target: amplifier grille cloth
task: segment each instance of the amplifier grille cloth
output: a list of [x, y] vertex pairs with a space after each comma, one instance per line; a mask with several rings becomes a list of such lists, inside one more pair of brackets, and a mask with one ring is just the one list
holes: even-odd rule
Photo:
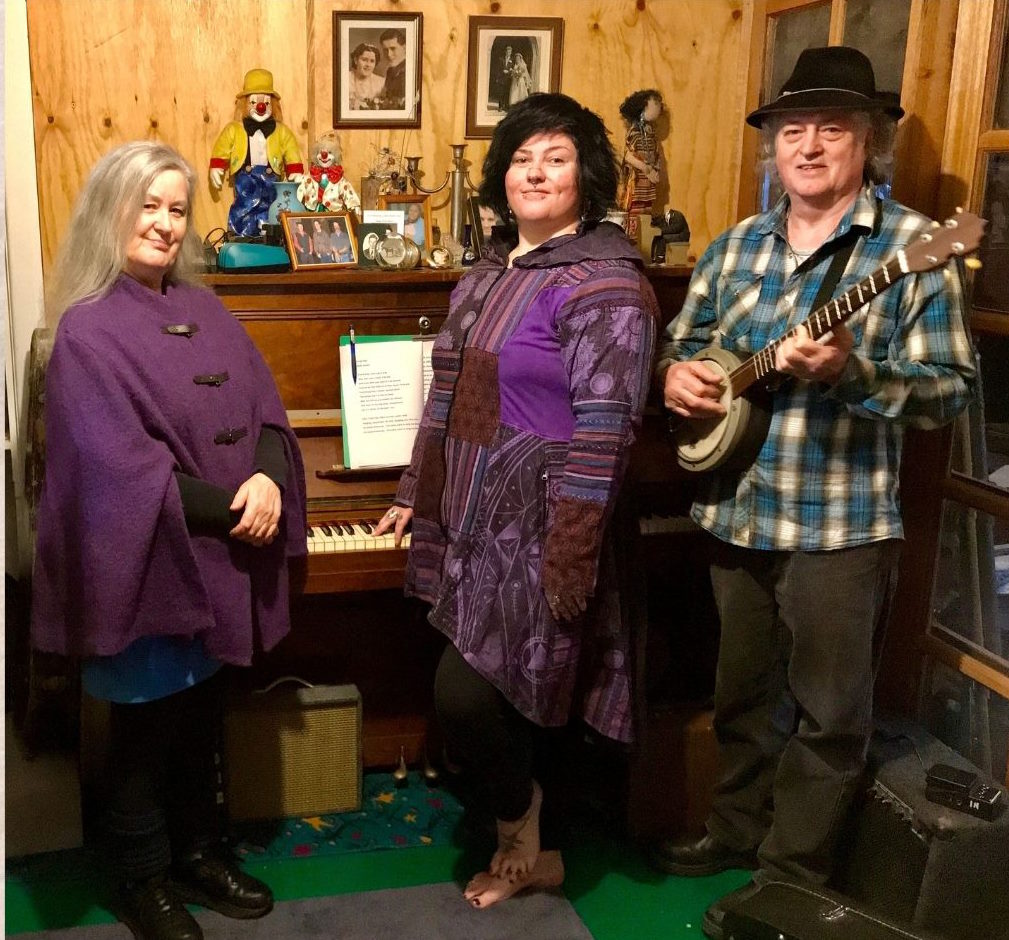
[[225, 720], [226, 787], [229, 815], [234, 819], [265, 819], [292, 816], [310, 816], [361, 809], [362, 777], [361, 709], [359, 693], [354, 685], [291, 690], [285, 689], [233, 698]]

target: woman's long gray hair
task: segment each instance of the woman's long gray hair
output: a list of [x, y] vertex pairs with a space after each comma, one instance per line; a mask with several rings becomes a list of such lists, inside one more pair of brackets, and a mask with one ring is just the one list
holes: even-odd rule
[[53, 329], [65, 311], [76, 303], [104, 295], [125, 268], [127, 247], [148, 192], [158, 175], [173, 170], [180, 172], [187, 182], [187, 230], [174, 265], [165, 277], [168, 282], [190, 280], [200, 249], [199, 239], [191, 224], [192, 207], [196, 176], [186, 160], [172, 147], [158, 142], [136, 141], [121, 146], [102, 157], [92, 170], [77, 201], [58, 255], [46, 305], [46, 320]]
[[[882, 111], [855, 111], [850, 113], [856, 120], [860, 130], [871, 129], [866, 146], [866, 159], [864, 173], [868, 183], [875, 184], [883, 182], [889, 178], [892, 171], [897, 124], [894, 118]], [[767, 172], [774, 184], [780, 186], [780, 180], [775, 163], [775, 144], [777, 133], [789, 118], [788, 113], [769, 117], [761, 126], [758, 172]]]

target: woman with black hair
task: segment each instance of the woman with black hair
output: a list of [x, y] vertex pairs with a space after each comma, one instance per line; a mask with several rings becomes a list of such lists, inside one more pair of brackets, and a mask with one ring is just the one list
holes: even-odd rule
[[464, 895], [473, 906], [485, 908], [525, 888], [560, 885], [564, 874], [556, 830], [555, 793], [537, 756], [554, 751], [563, 728], [579, 720], [606, 738], [626, 743], [633, 738], [633, 661], [630, 631], [616, 595], [608, 526], [646, 396], [658, 310], [638, 253], [618, 226], [601, 220], [616, 198], [617, 166], [605, 127], [597, 115], [562, 94], [535, 94], [516, 105], [497, 126], [484, 164], [480, 200], [508, 222], [495, 228], [487, 250], [453, 292], [450, 314], [434, 345], [434, 378], [410, 465], [377, 534], [395, 527], [397, 541], [413, 522], [406, 591], [432, 604], [429, 620], [451, 640], [436, 671], [435, 698], [450, 757], [471, 774], [479, 800], [497, 819], [497, 848], [487, 870], [474, 876]]

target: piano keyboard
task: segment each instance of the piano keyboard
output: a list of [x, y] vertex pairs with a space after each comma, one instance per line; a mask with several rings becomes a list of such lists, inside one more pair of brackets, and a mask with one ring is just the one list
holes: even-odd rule
[[[395, 548], [393, 531], [377, 537], [372, 534], [377, 521], [347, 521], [343, 520], [312, 523], [307, 531], [308, 554], [386, 550]], [[405, 532], [399, 548], [407, 548], [410, 544], [410, 532]]]

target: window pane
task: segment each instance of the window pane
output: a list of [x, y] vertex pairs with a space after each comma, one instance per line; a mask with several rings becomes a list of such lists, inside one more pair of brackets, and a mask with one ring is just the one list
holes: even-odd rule
[[1001, 782], [1005, 779], [1009, 733], [1009, 702], [980, 684], [940, 663], [931, 663], [926, 670], [921, 698], [923, 709], [920, 720], [932, 734], [973, 763], [996, 781]]
[[980, 400], [973, 402], [967, 412], [957, 419], [951, 458], [951, 469], [978, 480], [983, 480], [1009, 490], [1009, 398], [1005, 391], [1009, 386], [1009, 337], [981, 335], [974, 338], [979, 360], [979, 380]]
[[[790, 75], [802, 50], [827, 46], [829, 37], [830, 2], [812, 6], [807, 6], [768, 17], [763, 80], [760, 96], [761, 105], [775, 99]], [[765, 212], [780, 196], [782, 191], [779, 185], [763, 167], [757, 167], [758, 180], [758, 209]]]
[[996, 98], [993, 123], [994, 128], [1009, 128], [1009, 30], [1007, 30], [1003, 40], [1001, 60], [999, 67], [999, 89]]
[[935, 622], [962, 639], [968, 649], [987, 652], [1009, 666], [1009, 522], [949, 500], [944, 505], [932, 599], [932, 614]]
[[859, 49], [868, 56], [873, 66], [878, 91], [900, 92], [901, 88], [907, 40], [911, 0], [848, 0], [845, 11], [844, 44]]
[[1009, 153], [992, 153], [988, 155], [981, 214], [989, 222], [982, 248], [978, 254], [983, 266], [975, 275], [972, 301], [974, 306], [988, 310], [1009, 313]]
[[761, 93], [761, 105], [776, 98], [782, 86], [791, 74], [800, 53], [804, 48], [827, 46], [829, 37], [830, 3], [826, 2], [820, 5], [803, 7], [768, 18], [764, 76], [765, 80]]

